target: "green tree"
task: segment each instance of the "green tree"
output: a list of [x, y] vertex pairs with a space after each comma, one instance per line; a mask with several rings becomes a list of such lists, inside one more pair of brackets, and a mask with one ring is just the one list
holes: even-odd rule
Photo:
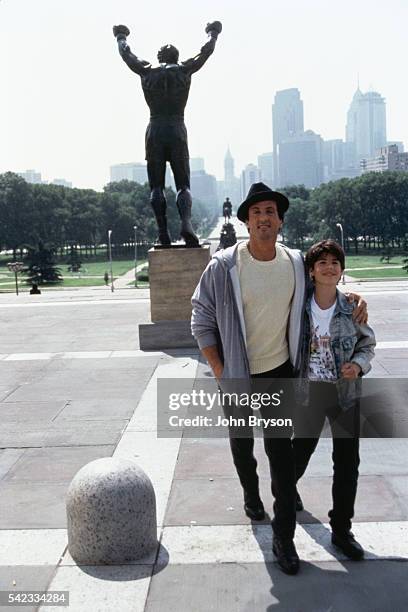
[[358, 190], [357, 192], [357, 183], [350, 179], [344, 178], [337, 181], [324, 184], [313, 191], [311, 196], [312, 200], [315, 204], [314, 211], [316, 215], [314, 226], [315, 231], [314, 234], [314, 239], [334, 238], [340, 243], [340, 234], [337, 224], [339, 223], [343, 226], [344, 234], [345, 248], [348, 249], [349, 240], [353, 241], [356, 255], [358, 253], [359, 243], [359, 237], [361, 234], [361, 209]]
[[22, 178], [16, 174], [11, 172], [7, 172], [0, 175], [0, 249], [13, 249], [13, 257], [16, 258], [16, 250], [23, 247], [21, 246], [29, 240], [29, 231], [32, 221], [32, 197], [31, 186]]
[[95, 247], [101, 237], [101, 231], [102, 211], [100, 202], [102, 195], [93, 190], [87, 189], [65, 189], [65, 204], [68, 214], [64, 230], [65, 240], [68, 244], [80, 246]]
[[309, 202], [296, 197], [290, 200], [290, 205], [288, 211], [285, 213], [283, 229], [286, 241], [297, 248], [304, 250], [305, 239], [311, 234], [311, 224], [309, 220]]
[[408, 274], [408, 233], [404, 235], [403, 240], [402, 247], [403, 245], [403, 252], [404, 256], [402, 262], [403, 264], [402, 269], [406, 271]]
[[27, 246], [27, 254], [25, 258], [26, 269], [25, 271], [27, 274], [29, 283], [43, 284], [46, 283], [55, 283], [60, 282], [63, 280], [60, 269], [56, 265], [54, 259], [54, 249], [39, 242], [37, 247]]
[[27, 229], [27, 238], [26, 242], [30, 244], [46, 243], [50, 243], [54, 245], [62, 246], [64, 242], [64, 234], [69, 216], [69, 212], [66, 205], [65, 194], [67, 189], [61, 186], [40, 184], [33, 184], [31, 188], [32, 195], [31, 220]]
[[284, 187], [281, 191], [291, 200], [296, 198], [305, 201], [309, 200], [311, 191], [305, 187], [302, 183], [301, 185], [291, 185]]
[[408, 231], [408, 173], [402, 172], [386, 172], [382, 173], [369, 173], [354, 179], [343, 179], [323, 185], [312, 191], [310, 198], [311, 208], [314, 218], [312, 224], [314, 237], [338, 236], [337, 222], [343, 225], [346, 249], [350, 241], [354, 246], [355, 253], [359, 251], [360, 247], [369, 248], [386, 249], [388, 244], [393, 249], [400, 248], [404, 238]]
[[80, 269], [82, 265], [77, 249], [72, 245], [71, 246], [68, 261], [68, 271], [73, 272], [79, 272]]

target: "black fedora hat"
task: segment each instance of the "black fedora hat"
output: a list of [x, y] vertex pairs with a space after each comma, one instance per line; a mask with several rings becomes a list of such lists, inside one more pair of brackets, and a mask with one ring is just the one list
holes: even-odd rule
[[285, 213], [289, 206], [289, 201], [287, 197], [281, 193], [274, 191], [262, 182], [251, 184], [247, 197], [238, 208], [237, 214], [238, 220], [245, 222], [248, 218], [248, 210], [250, 206], [258, 202], [265, 201], [272, 201], [276, 202], [278, 209], [280, 215]]

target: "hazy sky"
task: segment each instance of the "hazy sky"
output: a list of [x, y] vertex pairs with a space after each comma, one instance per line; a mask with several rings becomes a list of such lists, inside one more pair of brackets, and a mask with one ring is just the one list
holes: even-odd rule
[[101, 188], [109, 179], [109, 166], [115, 163], [144, 160], [144, 134], [149, 115], [138, 76], [131, 72], [120, 58], [112, 31], [113, 24], [126, 24], [132, 32], [128, 40], [132, 50], [141, 58], [155, 62], [158, 48], [169, 41], [179, 47], [181, 60], [194, 56], [207, 39], [204, 29], [207, 21], [222, 20], [223, 28], [214, 53], [202, 70], [193, 76], [186, 116], [191, 157], [204, 156], [207, 171], [222, 179], [224, 154], [228, 143], [236, 162], [236, 174], [248, 163], [255, 162], [258, 154], [272, 149], [271, 106], [275, 91], [291, 87], [299, 88], [304, 102], [305, 128], [314, 130], [324, 138], [344, 138], [346, 112], [356, 87], [358, 72], [362, 91], [376, 89], [387, 99], [387, 139], [402, 140], [408, 147], [408, 89], [405, 74], [408, 0], [342, 0], [258, 0], [254, 2], [235, 0], [150, 0], [146, 2], [131, 0], [0, 0], [0, 74], [2, 93], [0, 98], [1, 136], [0, 171], [23, 171], [28, 168], [40, 170], [45, 181], [62, 176], [78, 187]]

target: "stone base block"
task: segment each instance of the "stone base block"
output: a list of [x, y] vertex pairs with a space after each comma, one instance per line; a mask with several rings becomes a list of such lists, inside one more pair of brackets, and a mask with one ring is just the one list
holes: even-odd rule
[[139, 325], [139, 342], [141, 350], [158, 350], [178, 348], [197, 348], [197, 344], [191, 333], [190, 319], [183, 321], [162, 321], [155, 323]]
[[149, 275], [151, 310], [151, 318], [152, 322], [167, 321], [185, 321], [191, 318], [191, 297], [202, 273], [210, 260], [210, 248], [208, 244], [198, 248], [151, 248], [148, 253], [149, 263]]

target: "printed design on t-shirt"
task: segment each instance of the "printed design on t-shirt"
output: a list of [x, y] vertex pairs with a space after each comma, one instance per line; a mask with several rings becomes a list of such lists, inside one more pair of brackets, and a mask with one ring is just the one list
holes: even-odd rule
[[319, 324], [315, 328], [312, 324], [312, 333], [310, 345], [309, 374], [309, 379], [314, 380], [333, 381], [337, 379], [335, 362], [330, 343], [330, 335], [327, 333], [320, 335], [319, 330]]

